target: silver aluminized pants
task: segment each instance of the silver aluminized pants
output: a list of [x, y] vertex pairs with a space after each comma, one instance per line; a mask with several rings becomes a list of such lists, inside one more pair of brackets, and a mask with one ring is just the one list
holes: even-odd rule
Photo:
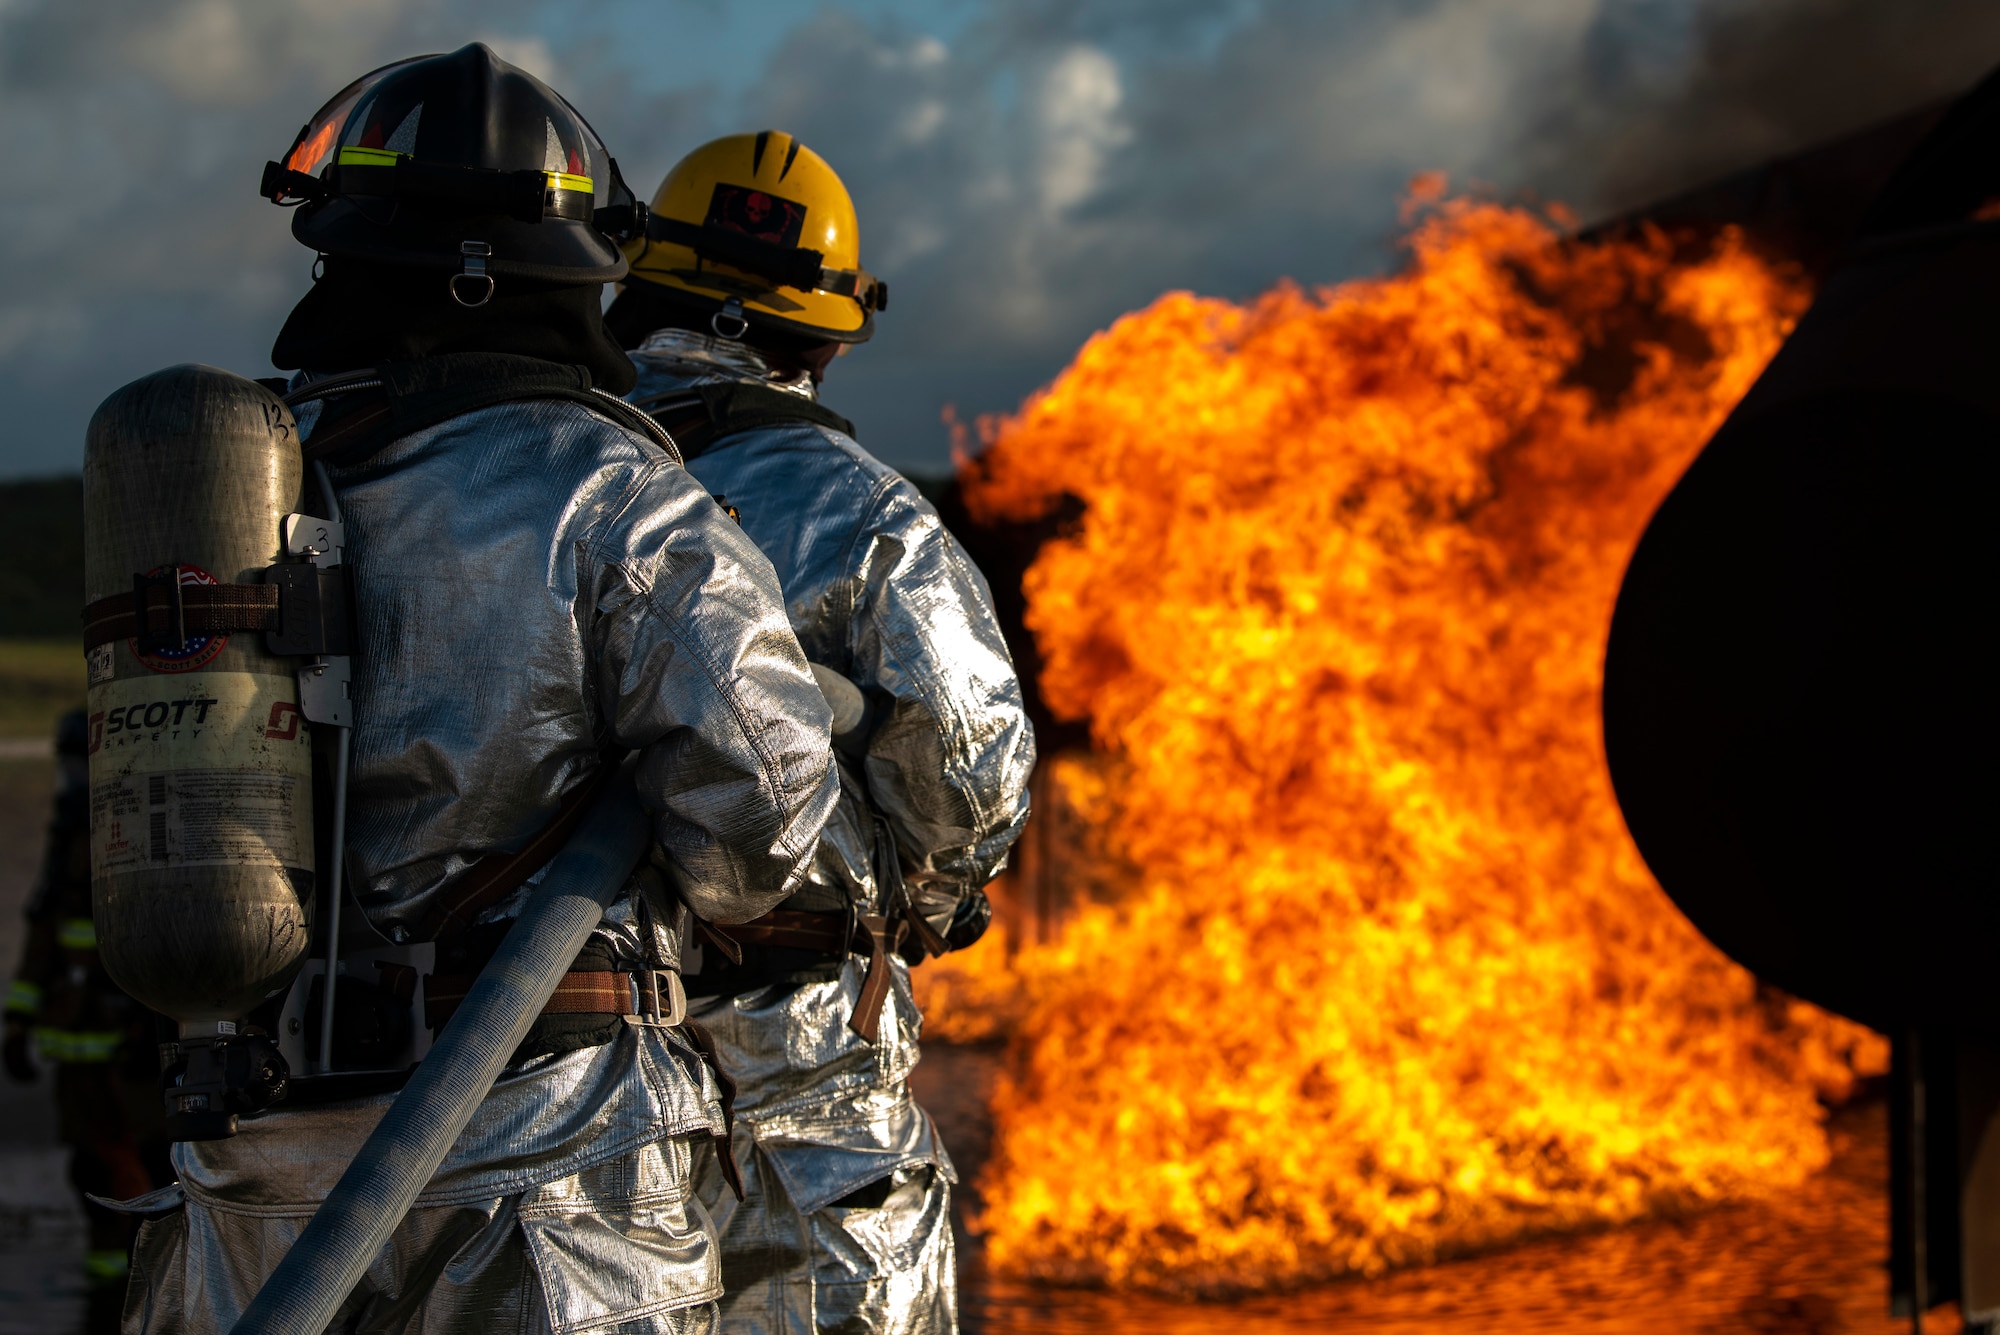
[[909, 990], [907, 970], [897, 960], [876, 1046], [865, 1044], [845, 1026], [860, 985], [863, 961], [850, 955], [835, 980], [777, 985], [735, 997], [693, 1001], [690, 1011], [715, 1037], [722, 1064], [739, 1083], [733, 1145], [746, 1193], [740, 1204], [725, 1183], [712, 1149], [701, 1149], [695, 1189], [717, 1226], [722, 1252], [723, 1328], [732, 1335], [940, 1335], [956, 1331], [955, 1251], [950, 1222], [950, 1191], [957, 1175], [928, 1115], [912, 1100], [906, 1078], [917, 1061], [920, 1020]]
[[[712, 1224], [692, 1188], [695, 1166], [721, 1124], [714, 1082], [690, 1051], [658, 1031], [627, 1032], [611, 1043], [550, 1059], [504, 1077], [328, 1329], [354, 1333], [427, 1332], [475, 1335], [570, 1335], [615, 1329], [623, 1335], [676, 1335], [717, 1330], [721, 1277]], [[250, 1119], [233, 1140], [177, 1146], [181, 1184], [130, 1207], [169, 1211], [141, 1228], [127, 1299], [124, 1335], [225, 1335], [299, 1235], [392, 1098], [383, 1096]]]
[[[535, 1335], [616, 1329], [623, 1335], [705, 1335], [720, 1330], [714, 1260], [700, 1205], [685, 1191], [694, 1138], [677, 1137], [515, 1196], [413, 1209], [340, 1309], [328, 1330], [359, 1335], [417, 1332]], [[307, 1224], [315, 1201], [281, 1213], [252, 1214], [189, 1199], [180, 1211], [145, 1224], [136, 1249], [124, 1325], [127, 1335], [189, 1335], [226, 1332]]]
[[735, 1335], [819, 1332], [951, 1332], [956, 1330], [955, 1248], [950, 1223], [950, 1183], [937, 1168], [926, 1164], [896, 1171], [886, 1197], [863, 1206], [826, 1205], [810, 1212], [800, 1210], [770, 1162], [747, 1137], [738, 1137], [737, 1157], [747, 1196], [740, 1206], [724, 1183], [709, 1151], [697, 1185], [716, 1221], [724, 1256], [723, 1329]]

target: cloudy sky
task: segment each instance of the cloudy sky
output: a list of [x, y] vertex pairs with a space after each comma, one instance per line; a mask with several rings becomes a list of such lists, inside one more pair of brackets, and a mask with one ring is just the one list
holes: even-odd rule
[[891, 281], [896, 300], [874, 342], [833, 368], [827, 402], [859, 421], [863, 442], [904, 468], [941, 471], [948, 451], [939, 411], [1003, 411], [1053, 375], [1088, 334], [1171, 287], [1244, 297], [1283, 277], [1320, 284], [1392, 265], [1397, 195], [1415, 172], [1438, 168], [1504, 195], [1564, 200], [1588, 221], [1963, 89], [2000, 59], [2000, 5], [1987, 0], [776, 0], [0, 0], [0, 167], [14, 184], [0, 201], [0, 477], [76, 469], [88, 413], [115, 386], [172, 361], [204, 361], [262, 375], [281, 318], [307, 285], [312, 256], [289, 238], [287, 215], [254, 196], [260, 168], [339, 85], [386, 60], [481, 39], [561, 89], [598, 126], [635, 187], [647, 193], [681, 152], [721, 132], [783, 127], [802, 135], [842, 172], [860, 205], [865, 264]]

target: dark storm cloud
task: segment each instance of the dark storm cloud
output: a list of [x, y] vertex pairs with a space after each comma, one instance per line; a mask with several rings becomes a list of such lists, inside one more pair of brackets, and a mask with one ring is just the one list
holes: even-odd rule
[[334, 86], [383, 59], [483, 36], [557, 83], [589, 113], [643, 192], [684, 149], [713, 132], [771, 126], [796, 129], [843, 172], [860, 204], [867, 264], [890, 279], [895, 300], [874, 343], [834, 367], [829, 400], [862, 423], [864, 441], [900, 463], [942, 465], [939, 409], [1002, 410], [1054, 373], [1090, 332], [1170, 287], [1246, 296], [1285, 276], [1320, 284], [1392, 263], [1397, 197], [1415, 172], [1443, 168], [1457, 182], [1566, 201], [1587, 217], [1613, 212], [1959, 90], [2000, 57], [2000, 6], [1984, 0], [1520, 0], [1299, 0], [1042, 0], [974, 5], [969, 19], [938, 28], [918, 4], [804, 10], [764, 65], [725, 85], [661, 23], [631, 38], [567, 22], [584, 9], [536, 4], [279, 3], [275, 0], [18, 0], [0, 10], [0, 112], [9, 178], [38, 185], [0, 202], [0, 408], [7, 473], [74, 466], [88, 409], [115, 384], [170, 360], [203, 359], [262, 374], [269, 337], [304, 283], [309, 258], [250, 191], [255, 172]]
[[891, 277], [897, 300], [875, 345], [836, 370], [829, 395], [900, 458], [942, 438], [933, 424], [945, 400], [970, 413], [1006, 408], [1055, 372], [1090, 332], [1171, 287], [1246, 296], [1285, 276], [1320, 284], [1393, 264], [1397, 200], [1416, 171], [1445, 169], [1457, 185], [1568, 203], [1586, 219], [1605, 216], [1961, 90], [2000, 58], [2000, 7], [1978, 0], [1881, 5], [1861, 0], [1541, 0], [1497, 6], [1481, 0], [1380, 0], [1247, 4], [1036, 3], [1001, 7], [946, 46], [830, 11], [797, 32], [773, 64], [768, 121], [795, 126], [839, 166], [860, 198], [871, 263]]
[[13, 185], [0, 205], [0, 471], [16, 475], [78, 466], [83, 425], [98, 400], [115, 386], [168, 362], [199, 360], [268, 375], [267, 349], [278, 319], [303, 288], [311, 257], [290, 241], [283, 214], [254, 198], [258, 173], [325, 97], [358, 73], [391, 58], [484, 33], [504, 34], [509, 5], [485, 5], [469, 20], [440, 6], [422, 15], [390, 0], [352, 0], [338, 4], [262, 0], [55, 0], [0, 7], [0, 167]]

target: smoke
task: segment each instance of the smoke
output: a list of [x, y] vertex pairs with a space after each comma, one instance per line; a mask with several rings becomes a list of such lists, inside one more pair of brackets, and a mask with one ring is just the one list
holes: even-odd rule
[[1053, 374], [1088, 334], [1172, 287], [1242, 298], [1284, 277], [1315, 285], [1396, 265], [1397, 200], [1416, 172], [1443, 169], [1457, 187], [1565, 203], [1586, 220], [1604, 217], [1960, 91], [2000, 58], [2000, 8], [1974, 0], [1932, 0], [1886, 7], [1861, 0], [1355, 0], [1272, 0], [1259, 4], [1099, 3], [997, 6], [945, 48], [908, 30], [830, 10], [800, 28], [773, 61], [766, 120], [795, 127], [834, 161], [858, 194], [868, 250], [897, 297], [874, 346], [839, 367], [829, 393], [893, 459], [941, 454], [938, 408], [951, 401], [963, 415], [1009, 408]]
[[253, 188], [258, 170], [332, 90], [383, 60], [482, 38], [552, 81], [590, 115], [641, 191], [703, 137], [742, 128], [791, 127], [839, 168], [860, 203], [866, 263], [889, 279], [894, 300], [875, 343], [835, 366], [828, 396], [891, 462], [936, 470], [945, 460], [939, 409], [1003, 410], [1054, 373], [1089, 333], [1171, 287], [1242, 297], [1285, 277], [1321, 284], [1395, 263], [1396, 199], [1414, 173], [1442, 168], [1456, 183], [1567, 202], [1586, 218], [1614, 212], [1960, 90], [2000, 57], [2000, 8], [1982, 0], [1379, 0], [979, 0], [940, 10], [901, 0], [858, 8], [776, 0], [761, 9], [757, 43], [720, 54], [687, 45], [694, 9], [460, 0], [17, 0], [0, 7], [0, 162], [17, 185], [0, 204], [0, 472], [74, 468], [88, 411], [115, 385], [170, 361], [205, 360], [255, 375], [312, 262]]
[[1583, 182], [1580, 201], [1599, 213], [1630, 208], [1715, 177], [1958, 94], [2000, 62], [2000, 8], [1975, 0], [1928, 0], [1924, 3], [1883, 5], [1867, 0], [1789, 0], [1780, 4], [1718, 0], [1695, 7], [1681, 26], [1688, 56], [1680, 70], [1646, 68], [1643, 13], [1680, 6], [1633, 4], [1623, 24], [1606, 22], [1592, 38], [1576, 92], [1534, 124], [1521, 149], [1522, 161], [1540, 178]]

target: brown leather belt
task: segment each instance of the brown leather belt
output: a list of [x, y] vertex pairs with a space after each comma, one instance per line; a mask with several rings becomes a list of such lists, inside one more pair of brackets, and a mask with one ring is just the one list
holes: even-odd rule
[[[747, 922], [718, 928], [713, 924], [702, 924], [710, 933], [724, 935], [735, 944], [806, 950], [839, 955], [847, 953], [857, 934], [851, 930], [849, 917], [846, 913], [785, 910], [779, 909]], [[866, 945], [854, 947], [865, 952]]]
[[[636, 973], [595, 971], [565, 973], [541, 1014], [595, 1014], [638, 1017], [664, 1024], [677, 1024], [686, 1011], [675, 975], [646, 971]], [[443, 1026], [463, 1003], [478, 975], [432, 975], [425, 977], [425, 1023], [434, 1030]]]
[[848, 1023], [851, 1030], [871, 1044], [878, 1039], [880, 1014], [886, 998], [891, 974], [886, 956], [900, 947], [909, 924], [903, 919], [874, 914], [774, 910], [757, 919], [724, 927], [700, 922], [697, 930], [732, 960], [740, 962], [742, 945], [766, 946], [819, 952], [844, 957], [851, 950], [869, 957], [862, 985]]

